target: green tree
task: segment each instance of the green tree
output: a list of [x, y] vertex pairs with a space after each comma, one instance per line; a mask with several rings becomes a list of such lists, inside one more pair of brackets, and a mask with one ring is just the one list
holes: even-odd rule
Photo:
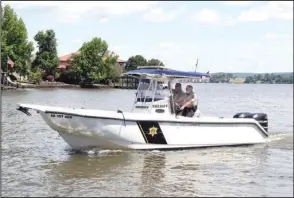
[[244, 83], [249, 83], [247, 84], [254, 83], [255, 83], [254, 78], [253, 76], [247, 76], [245, 79]]
[[111, 66], [109, 76], [108, 75], [109, 80], [117, 82], [120, 78], [121, 74], [124, 73], [124, 67], [123, 67], [117, 63]]
[[210, 79], [210, 82], [213, 83], [229, 83], [231, 79], [235, 79], [236, 77], [231, 73], [215, 73], [214, 75], [213, 73]]
[[261, 74], [257, 74], [256, 79], [257, 81], [261, 81], [262, 79], [262, 75]]
[[264, 76], [264, 81], [265, 83], [269, 83], [271, 79], [269, 74], [267, 72]]
[[127, 71], [135, 69], [139, 66], [145, 66], [147, 65], [147, 61], [143, 56], [139, 55], [135, 55], [135, 56], [130, 57], [127, 62], [126, 69]]
[[28, 77], [29, 82], [36, 84], [40, 84], [41, 80], [42, 80], [42, 76], [41, 72], [37, 71], [35, 72], [31, 72], [29, 76]]
[[12, 68], [9, 66], [8, 68], [10, 72], [16, 72], [22, 76], [29, 74], [29, 69], [31, 64], [31, 60], [33, 49], [34, 51], [33, 43], [28, 41], [28, 35], [27, 30], [25, 24], [22, 19], [17, 17], [16, 13], [14, 11], [9, 5], [5, 5], [5, 7], [1, 9], [2, 13], [1, 28], [2, 31], [1, 36], [1, 66], [2, 70], [6, 71], [8, 56], [14, 63], [14, 67]]
[[111, 70], [111, 66], [115, 65], [116, 61], [118, 57], [109, 53], [108, 49], [108, 45], [105, 41], [100, 38], [95, 37], [90, 41], [84, 43], [80, 49], [80, 53], [73, 56], [73, 60], [71, 62], [71, 73], [82, 81], [82, 83], [92, 83], [96, 81], [100, 82], [108, 79]]
[[157, 59], [150, 59], [149, 61], [148, 59], [147, 65], [150, 66], [164, 66], [163, 62]]
[[55, 34], [56, 33], [52, 30], [47, 30], [45, 31], [40, 31], [36, 34], [34, 38], [37, 43], [38, 47], [38, 52], [36, 53], [36, 57], [33, 62], [32, 64], [33, 68], [38, 69], [39, 69], [46, 72], [46, 75], [52, 75], [55, 71], [59, 64], [59, 59], [57, 53], [57, 42]]

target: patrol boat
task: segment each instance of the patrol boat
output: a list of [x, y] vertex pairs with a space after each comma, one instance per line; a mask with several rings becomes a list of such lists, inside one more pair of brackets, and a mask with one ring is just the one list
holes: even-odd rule
[[[208, 74], [196, 72], [187, 72], [174, 70], [161, 67], [150, 67], [148, 68], [141, 68], [124, 73], [123, 76], [130, 76], [138, 79], [139, 83], [135, 96], [132, 111], [126, 112], [121, 110], [111, 111], [92, 109], [72, 108], [49, 106], [30, 104], [18, 104], [18, 110], [30, 116], [29, 110], [35, 110], [53, 130], [57, 131], [62, 138], [74, 149], [83, 149], [96, 147], [102, 149], [127, 150], [131, 149], [140, 150], [147, 150], [188, 149], [192, 148], [205, 147], [247, 145], [265, 143], [268, 136], [268, 118], [266, 113], [250, 113], [248, 112], [238, 113], [231, 117], [209, 117], [202, 115], [196, 113], [194, 117], [189, 117], [179, 116], [175, 114], [176, 107], [173, 101], [172, 83], [178, 79], [209, 78]], [[162, 82], [168, 82], [168, 88], [164, 87]]]

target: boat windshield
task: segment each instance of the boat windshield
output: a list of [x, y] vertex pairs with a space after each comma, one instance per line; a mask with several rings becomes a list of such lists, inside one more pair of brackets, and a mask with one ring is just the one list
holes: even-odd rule
[[154, 101], [156, 101], [164, 99], [170, 95], [169, 90], [167, 89], [163, 86], [164, 82], [160, 81], [153, 80], [147, 79], [141, 79], [138, 86], [138, 90], [136, 98], [137, 103], [138, 102], [152, 102], [153, 97], [154, 97]]

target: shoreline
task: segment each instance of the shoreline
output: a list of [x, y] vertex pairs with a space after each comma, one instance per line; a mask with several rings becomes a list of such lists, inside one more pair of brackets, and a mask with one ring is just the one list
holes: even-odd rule
[[26, 83], [24, 84], [22, 83], [18, 85], [17, 89], [21, 89], [32, 88], [36, 89], [49, 88], [80, 88], [80, 86], [79, 85], [75, 85], [65, 84], [61, 85], [47, 84], [39, 84], [41, 85], [35, 84], [30, 84]]
[[37, 89], [56, 88], [62, 88], [87, 89], [105, 89], [114, 88], [114, 86], [101, 84], [94, 84], [93, 86], [89, 87], [82, 87], [79, 85], [71, 84], [67, 84], [59, 82], [41, 82], [40, 84], [22, 83], [17, 82], [12, 86], [1, 85], [1, 89], [3, 90], [7, 90], [24, 89]]

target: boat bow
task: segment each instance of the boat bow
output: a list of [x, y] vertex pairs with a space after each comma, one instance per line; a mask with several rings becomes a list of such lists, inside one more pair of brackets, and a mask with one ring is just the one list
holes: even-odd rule
[[[30, 109], [37, 111], [35, 112], [40, 112], [40, 111], [44, 112], [53, 110], [56, 111], [64, 109], [62, 110], [66, 109], [65, 108], [49, 106], [41, 105], [30, 104], [18, 103], [17, 106], [17, 110], [18, 110], [24, 113], [29, 116], [32, 115], [29, 112]], [[71, 109], [73, 108], [67, 108], [67, 110]]]

